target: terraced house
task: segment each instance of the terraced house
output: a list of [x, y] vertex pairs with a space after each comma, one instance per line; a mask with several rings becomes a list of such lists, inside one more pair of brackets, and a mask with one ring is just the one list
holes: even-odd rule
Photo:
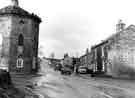
[[80, 57], [80, 65], [82, 66], [86, 66], [90, 68], [91, 70], [92, 68], [91, 64], [92, 60], [92, 54], [87, 47], [86, 52], [86, 53]]
[[97, 45], [93, 46], [91, 49], [91, 51], [93, 55], [92, 59], [92, 63], [90, 64], [94, 65], [94, 68], [93, 68], [95, 72], [104, 72], [106, 74], [111, 75], [116, 77], [123, 76], [132, 76], [132, 78], [135, 74], [135, 26], [133, 25], [131, 25], [125, 28], [125, 24], [120, 20], [118, 24], [116, 26], [116, 33], [109, 37], [105, 40]]

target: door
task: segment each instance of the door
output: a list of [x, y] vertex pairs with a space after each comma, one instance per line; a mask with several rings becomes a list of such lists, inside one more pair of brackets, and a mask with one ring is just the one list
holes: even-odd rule
[[23, 64], [23, 59], [22, 58], [18, 58], [17, 61], [17, 66], [16, 64], [18, 70], [19, 69], [20, 69], [24, 67]]
[[99, 47], [97, 49], [97, 71], [102, 72], [102, 67], [103, 69], [102, 62], [103, 64], [102, 59], [102, 49], [103, 48]]

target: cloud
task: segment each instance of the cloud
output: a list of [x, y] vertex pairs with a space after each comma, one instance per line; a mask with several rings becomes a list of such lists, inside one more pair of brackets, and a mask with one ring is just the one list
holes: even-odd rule
[[[39, 42], [41, 46], [42, 44], [44, 48], [44, 52], [46, 56], [50, 54], [51, 52], [55, 52], [57, 57], [62, 57], [63, 53], [66, 52], [71, 52], [69, 53], [73, 55], [77, 52], [82, 55], [85, 51], [86, 48], [90, 48], [90, 46], [99, 43], [100, 41], [105, 39], [113, 33], [115, 33], [115, 24], [117, 23], [118, 19], [122, 19], [127, 24], [135, 24], [135, 15], [133, 12], [135, 8], [134, 3], [135, 5], [134, 0], [45, 0], [41, 1], [37, 0], [20, 0], [19, 3], [20, 6], [31, 13], [32, 12], [33, 12], [41, 17], [43, 21], [40, 26], [40, 37]], [[9, 3], [8, 1], [10, 0], [0, 0], [0, 6], [1, 8], [8, 4]]]
[[[88, 36], [90, 32], [87, 31], [88, 28], [90, 28], [91, 23], [88, 23], [88, 20], [84, 18], [79, 17], [75, 15], [71, 16], [67, 16], [63, 15], [65, 16], [55, 17], [52, 22], [51, 20], [47, 25], [48, 26], [44, 28], [43, 31], [44, 33], [41, 34], [40, 38], [46, 43], [47, 39], [50, 44], [50, 46], [48, 47], [50, 47], [52, 52], [56, 52], [59, 56], [59, 57], [63, 56], [63, 53], [68, 52], [72, 52], [76, 50], [77, 52], [77, 50], [79, 51], [82, 47], [86, 47], [84, 43], [86, 43]], [[42, 36], [44, 36], [44, 38], [41, 37]]]

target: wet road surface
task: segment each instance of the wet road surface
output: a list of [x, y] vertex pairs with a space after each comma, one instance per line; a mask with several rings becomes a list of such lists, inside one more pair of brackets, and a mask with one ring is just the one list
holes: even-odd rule
[[104, 78], [92, 78], [88, 75], [76, 75], [74, 74], [70, 76], [61, 75], [60, 73], [55, 71], [51, 68], [48, 66], [46, 66], [43, 70], [42, 75], [41, 77], [35, 78], [32, 80], [36, 85], [33, 90], [39, 94], [41, 98], [135, 98], [135, 87], [134, 85], [135, 81], [125, 80], [120, 80], [114, 79], [108, 78], [110, 79]]

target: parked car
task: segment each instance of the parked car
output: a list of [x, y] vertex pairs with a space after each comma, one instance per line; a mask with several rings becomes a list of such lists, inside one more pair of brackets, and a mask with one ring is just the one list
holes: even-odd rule
[[83, 74], [89, 73], [89, 69], [85, 66], [80, 66], [78, 69], [78, 73]]
[[72, 73], [72, 72], [71, 68], [66, 67], [62, 67], [61, 70], [61, 74], [71, 75]]

